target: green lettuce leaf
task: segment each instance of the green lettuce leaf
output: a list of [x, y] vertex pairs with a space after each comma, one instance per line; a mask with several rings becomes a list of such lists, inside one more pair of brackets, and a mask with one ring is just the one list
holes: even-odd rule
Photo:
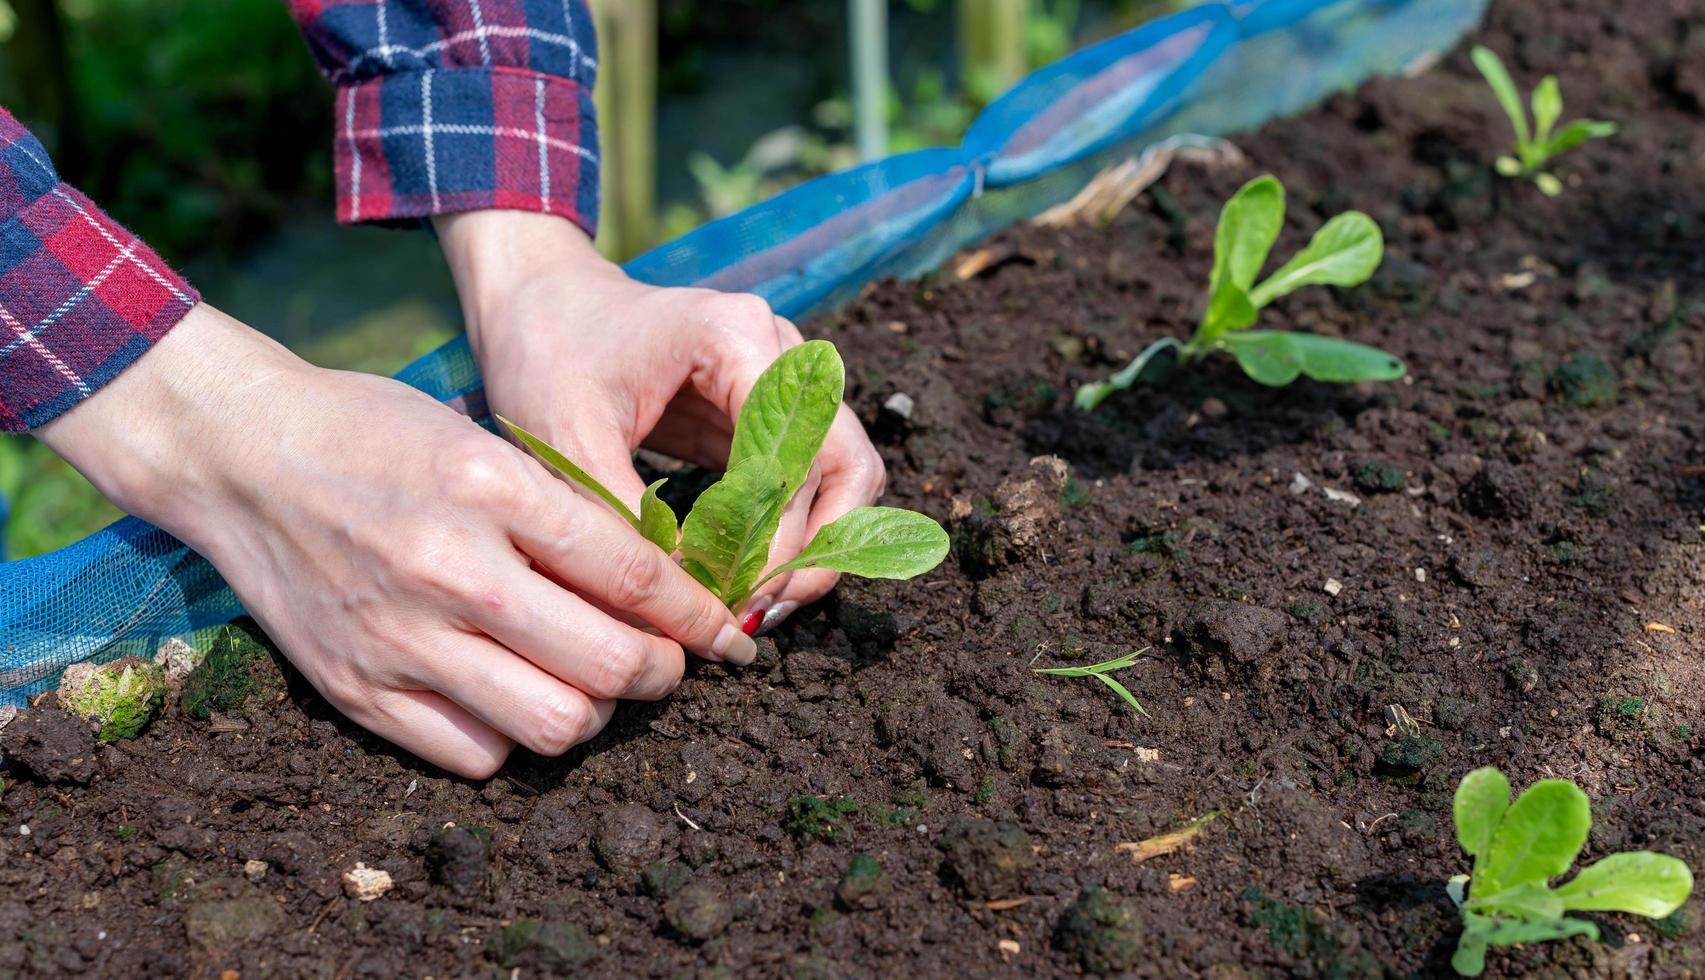
[[794, 491], [802, 486], [836, 416], [844, 391], [844, 365], [834, 345], [825, 340], [813, 340], [786, 350], [759, 376], [739, 413], [732, 442], [729, 464], [731, 470], [750, 458], [773, 457], [786, 484]]
[[749, 457], [729, 470], [722, 479], [703, 492], [683, 524], [679, 546], [683, 567], [732, 609], [738, 607], [749, 596], [768, 559], [770, 544], [778, 528], [781, 513], [794, 488], [782, 478], [780, 466], [772, 456]]
[[1250, 377], [1257, 382], [1273, 386], [1284, 386], [1303, 374], [1317, 381], [1342, 383], [1369, 380], [1392, 380], [1400, 377], [1407, 371], [1401, 360], [1379, 349], [1348, 341], [1309, 334], [1274, 331], [1246, 331], [1228, 334], [1220, 339], [1219, 345], [1231, 353]]
[[908, 579], [933, 569], [944, 559], [949, 549], [949, 537], [942, 527], [926, 515], [891, 507], [859, 507], [822, 528], [796, 557], [773, 570], [764, 581], [786, 572], [808, 568], [823, 568], [867, 578]]
[[1635, 851], [1610, 855], [1585, 868], [1573, 879], [1554, 891], [1568, 910], [1625, 912], [1655, 918], [1666, 918], [1685, 902], [1692, 890], [1693, 880], [1688, 866], [1674, 857], [1643, 851]]
[[1377, 224], [1366, 214], [1351, 210], [1334, 217], [1321, 227], [1307, 246], [1265, 281], [1251, 291], [1249, 298], [1257, 308], [1265, 307], [1274, 300], [1307, 285], [1353, 286], [1367, 281], [1378, 267], [1383, 257], [1383, 237]]

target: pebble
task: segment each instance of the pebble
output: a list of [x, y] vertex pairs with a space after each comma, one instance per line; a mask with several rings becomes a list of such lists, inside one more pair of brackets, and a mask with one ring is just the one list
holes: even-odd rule
[[887, 399], [883, 404], [884, 409], [904, 420], [911, 420], [915, 405], [913, 398], [904, 392], [896, 392]]
[[601, 815], [591, 842], [593, 853], [604, 866], [614, 871], [636, 871], [656, 861], [660, 857], [662, 832], [655, 814], [647, 807], [636, 803], [608, 809]]
[[715, 886], [701, 881], [693, 881], [680, 888], [664, 907], [665, 918], [671, 927], [684, 936], [696, 942], [705, 942], [721, 934], [733, 920], [732, 906]]
[[966, 897], [982, 900], [1004, 898], [1023, 894], [1025, 880], [1037, 863], [1037, 856], [1025, 831], [1017, 823], [992, 821], [984, 819], [958, 819], [948, 826], [938, 842], [944, 853], [943, 878], [954, 883]]
[[0, 730], [3, 730], [19, 713], [19, 709], [13, 706], [0, 707]]
[[265, 860], [251, 859], [244, 863], [244, 874], [250, 881], [258, 882], [264, 879], [269, 872], [270, 866]]
[[[381, 897], [395, 887], [392, 877], [385, 869], [369, 868], [362, 862], [357, 862], [354, 868], [343, 873], [342, 877], [343, 891], [347, 897], [363, 902], [371, 902]], [[248, 864], [261, 864], [264, 870], [264, 862], [252, 862]]]
[[467, 898], [480, 894], [485, 886], [490, 855], [488, 842], [465, 827], [449, 826], [436, 833], [427, 847], [426, 862], [431, 879], [436, 883], [446, 886], [454, 895]]
[[1343, 591], [1344, 585], [1339, 581], [1333, 578], [1329, 578], [1323, 585], [1323, 590], [1328, 594], [1335, 597]]
[[1229, 410], [1225, 402], [1217, 398], [1211, 397], [1201, 402], [1200, 411], [1203, 416], [1210, 419], [1220, 419], [1226, 416]]

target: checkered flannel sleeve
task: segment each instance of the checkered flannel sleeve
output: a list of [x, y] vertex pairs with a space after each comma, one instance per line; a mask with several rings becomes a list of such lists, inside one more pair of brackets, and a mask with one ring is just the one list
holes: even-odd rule
[[335, 163], [339, 190], [338, 216], [342, 222], [396, 222], [434, 214], [492, 208], [531, 210], [562, 215], [594, 234], [598, 209], [598, 143], [592, 93], [596, 71], [595, 32], [586, 0], [287, 0], [321, 68], [336, 89]]
[[194, 290], [138, 239], [58, 177], [43, 146], [10, 114], [0, 107], [0, 430], [19, 431], [47, 424], [110, 381], [168, 331], [199, 299]]

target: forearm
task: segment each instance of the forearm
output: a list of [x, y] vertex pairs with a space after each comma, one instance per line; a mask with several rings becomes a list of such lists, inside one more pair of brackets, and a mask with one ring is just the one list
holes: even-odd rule
[[280, 401], [314, 369], [271, 340], [204, 303], [196, 305], [150, 352], [99, 392], [38, 430], [36, 434], [118, 505], [183, 536], [213, 496], [227, 492], [233, 479], [251, 470], [244, 457], [268, 450], [264, 434], [233, 428], [233, 420], [256, 417], [256, 409]]

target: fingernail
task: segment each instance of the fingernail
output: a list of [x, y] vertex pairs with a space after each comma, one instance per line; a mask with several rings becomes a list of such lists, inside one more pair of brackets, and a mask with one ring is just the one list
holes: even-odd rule
[[726, 662], [739, 666], [749, 665], [756, 657], [756, 645], [751, 638], [731, 624], [724, 624], [712, 645], [711, 652]]
[[772, 595], [765, 595], [752, 602], [741, 620], [741, 631], [750, 637], [761, 627], [765, 613], [771, 606], [774, 600]]
[[798, 609], [799, 605], [798, 601], [788, 600], [776, 604], [767, 611], [757, 632], [765, 632], [775, 627]]

